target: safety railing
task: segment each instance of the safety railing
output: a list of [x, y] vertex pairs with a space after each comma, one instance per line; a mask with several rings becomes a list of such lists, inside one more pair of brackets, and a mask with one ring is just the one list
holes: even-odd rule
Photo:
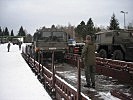
[[[89, 97], [86, 96], [75, 88], [69, 84], [64, 80], [60, 78], [60, 77], [55, 74], [53, 78], [53, 72], [48, 69], [44, 66], [43, 66], [28, 55], [24, 53], [22, 54], [24, 58], [29, 65], [33, 71], [38, 77], [42, 84], [49, 89], [50, 92], [55, 94], [55, 96], [56, 100], [62, 100], [60, 99], [67, 100], [89, 100]], [[75, 62], [77, 59], [75, 55], [75, 57]], [[53, 79], [54, 78], [56, 79]]]
[[[104, 58], [96, 57], [96, 72], [100, 74], [112, 77], [116, 79], [117, 79], [122, 82], [127, 83], [133, 84], [133, 64], [132, 62], [128, 62], [116, 60], [108, 59]], [[77, 60], [78, 62], [77, 57], [78, 59], [79, 55], [75, 54], [68, 53], [70, 54], [66, 54], [65, 58], [67, 63], [68, 63], [74, 66], [77, 66]], [[79, 65], [82, 69], [84, 66], [84, 65], [82, 61], [81, 61]]]

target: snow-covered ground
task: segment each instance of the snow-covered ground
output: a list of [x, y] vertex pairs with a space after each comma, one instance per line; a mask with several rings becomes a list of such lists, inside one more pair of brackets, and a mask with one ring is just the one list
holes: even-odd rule
[[19, 51], [19, 49], [18, 45], [11, 45], [10, 52], [7, 52], [7, 44], [0, 44], [0, 100], [52, 100], [51, 98], [45, 90], [41, 84], [37, 79], [30, 69], [29, 67], [24, 60], [21, 55], [21, 51]]

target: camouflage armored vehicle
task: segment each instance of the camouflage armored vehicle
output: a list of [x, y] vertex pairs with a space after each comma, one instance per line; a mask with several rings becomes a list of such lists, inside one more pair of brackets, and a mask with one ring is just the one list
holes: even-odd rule
[[96, 49], [99, 56], [105, 58], [110, 58], [118, 60], [126, 60], [133, 61], [133, 33], [131, 32], [126, 31], [122, 30], [117, 31], [115, 30], [111, 30], [113, 31], [101, 32], [96, 33], [96, 42], [97, 46]]
[[35, 51], [36, 53], [40, 52], [43, 56], [45, 58], [51, 58], [52, 56], [52, 51], [54, 51], [55, 57], [57, 59], [63, 59], [64, 55], [67, 50], [67, 33], [62, 31], [56, 31], [48, 30], [50, 31], [46, 30], [46, 31], [44, 30], [42, 31], [38, 31], [40, 32], [35, 33], [33, 39], [34, 37], [34, 45]]

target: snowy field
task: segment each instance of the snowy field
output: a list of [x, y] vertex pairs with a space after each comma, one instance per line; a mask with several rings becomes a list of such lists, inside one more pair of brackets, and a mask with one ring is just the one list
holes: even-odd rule
[[21, 51], [19, 51], [19, 49], [18, 45], [13, 45], [11, 44], [10, 52], [7, 52], [7, 44], [0, 44], [0, 100], [52, 100], [44, 89], [40, 82], [37, 79], [30, 69], [29, 67], [24, 60], [21, 55]]

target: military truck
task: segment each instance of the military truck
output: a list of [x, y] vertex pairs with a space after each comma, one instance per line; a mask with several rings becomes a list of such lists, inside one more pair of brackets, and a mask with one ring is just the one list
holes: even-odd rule
[[124, 60], [133, 61], [133, 33], [125, 30], [111, 30], [113, 31], [101, 32], [96, 33], [96, 49], [99, 56], [105, 58], [110, 58], [118, 60]]
[[34, 39], [34, 43], [35, 53], [37, 54], [38, 52], [42, 54], [43, 56], [43, 58], [51, 58], [52, 56], [52, 51], [54, 51], [56, 61], [58, 59], [63, 59], [64, 57], [64, 55], [67, 50], [67, 33], [62, 31], [56, 31], [48, 30], [44, 31], [46, 30], [42, 30], [37, 32], [36, 32], [33, 37]]
[[17, 39], [13, 38], [12, 41], [13, 45], [16, 45], [14, 44], [18, 45], [20, 41], [16, 38]]

